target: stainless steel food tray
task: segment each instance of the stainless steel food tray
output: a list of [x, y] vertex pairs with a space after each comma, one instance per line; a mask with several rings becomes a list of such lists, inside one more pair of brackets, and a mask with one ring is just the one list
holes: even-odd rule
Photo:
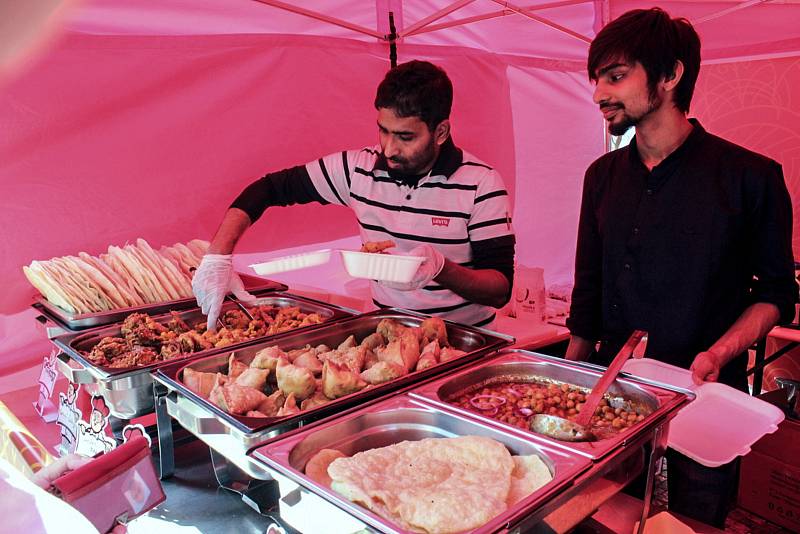
[[[307, 460], [322, 448], [337, 449], [347, 455], [408, 440], [414, 441], [426, 438], [445, 438], [471, 435], [488, 437], [502, 442], [513, 455], [538, 455], [550, 469], [553, 480], [473, 532], [478, 533], [495, 532], [515, 523], [518, 518], [528, 516], [545, 502], [571, 484], [578, 474], [590, 468], [592, 461], [577, 454], [552, 446], [541, 440], [529, 439], [454, 413], [445, 411], [405, 395], [398, 395], [341, 416], [287, 433], [255, 449], [251, 456], [278, 474], [276, 479], [281, 487], [281, 516], [295, 527], [307, 532], [353, 532], [368, 527], [391, 533], [406, 532], [400, 526], [348, 500], [330, 488], [320, 485], [303, 474]], [[336, 508], [327, 507], [324, 514], [308, 514], [309, 501], [331, 502]], [[355, 519], [362, 524], [351, 524]]]
[[652, 412], [642, 421], [613, 437], [593, 442], [563, 442], [495, 420], [478, 412], [461, 408], [448, 401], [455, 395], [477, 385], [517, 378], [525, 380], [537, 379], [541, 381], [559, 384], [565, 383], [591, 390], [604, 369], [518, 349], [504, 349], [489, 359], [460, 370], [456, 373], [427, 383], [409, 391], [410, 396], [422, 399], [446, 410], [470, 416], [516, 433], [547, 440], [553, 445], [573, 450], [593, 459], [598, 459], [637, 438], [640, 434], [649, 432], [654, 425], [678, 407], [694, 398], [693, 394], [687, 391], [668, 389], [649, 382], [629, 377], [617, 378], [606, 394], [613, 406], [624, 404], [649, 408]]
[[[128, 419], [154, 411], [151, 371], [178, 361], [184, 362], [225, 351], [276, 338], [294, 331], [249, 340], [241, 343], [194, 353], [176, 359], [141, 367], [116, 369], [95, 365], [81, 354], [80, 350], [88, 350], [104, 337], [120, 335], [120, 324], [113, 325], [56, 337], [52, 341], [62, 351], [58, 356], [57, 365], [61, 373], [74, 383], [85, 384], [89, 393], [103, 396], [112, 414], [119, 418]], [[303, 313], [317, 313], [326, 319], [324, 324], [351, 317], [355, 312], [329, 304], [290, 294], [262, 291], [253, 293], [259, 298], [255, 303], [282, 307], [298, 306]], [[200, 310], [195, 308], [179, 312], [180, 317], [191, 324], [205, 320]], [[171, 313], [153, 317], [155, 321], [164, 324], [172, 318]], [[238, 309], [235, 303], [226, 301], [223, 305], [223, 311]], [[313, 325], [296, 330], [303, 331], [322, 326]]]
[[249, 363], [257, 352], [268, 346], [277, 345], [285, 351], [309, 345], [315, 346], [321, 344], [336, 346], [352, 334], [360, 341], [375, 330], [382, 319], [394, 319], [406, 326], [418, 326], [427, 316], [407, 311], [388, 309], [368, 313], [305, 332], [290, 333], [272, 341], [260, 343], [188, 362], [174, 362], [161, 368], [152, 376], [166, 388], [165, 403], [168, 413], [187, 429], [242, 469], [259, 479], [264, 474], [252, 468], [252, 462], [245, 456], [248, 450], [270, 438], [297, 427], [342, 411], [465, 364], [513, 342], [512, 338], [482, 329], [446, 322], [448, 336], [451, 346], [468, 352], [461, 357], [331, 401], [323, 405], [290, 416], [259, 418], [231, 415], [186, 387], [180, 377], [185, 366], [203, 372], [226, 371], [229, 355], [234, 351], [238, 360]]
[[[88, 329], [120, 322], [131, 313], [145, 313], [154, 315], [196, 307], [196, 301], [194, 296], [175, 300], [146, 304], [138, 306], [85, 314], [74, 313], [66, 311], [39, 295], [32, 306], [58, 325], [67, 330], [76, 331]], [[276, 291], [284, 291], [289, 288], [285, 284], [262, 278], [242, 274], [241, 277], [246, 289], [251, 292]]]

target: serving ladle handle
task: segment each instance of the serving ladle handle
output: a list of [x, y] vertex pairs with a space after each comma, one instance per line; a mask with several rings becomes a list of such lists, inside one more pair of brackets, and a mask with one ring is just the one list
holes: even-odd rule
[[574, 423], [583, 427], [588, 427], [592, 416], [607, 390], [615, 380], [625, 363], [631, 356], [634, 350], [643, 337], [647, 336], [647, 332], [640, 330], [635, 330], [614, 358], [606, 370], [600, 377], [581, 407], [580, 412], [574, 420]]

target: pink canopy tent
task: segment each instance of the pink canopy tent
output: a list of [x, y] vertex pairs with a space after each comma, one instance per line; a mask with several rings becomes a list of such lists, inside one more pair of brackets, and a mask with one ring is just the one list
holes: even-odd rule
[[[301, 163], [334, 151], [376, 143], [373, 91], [389, 65], [389, 11], [394, 14], [399, 62], [420, 57], [444, 66], [455, 83], [454, 140], [501, 171], [512, 194], [519, 264], [543, 266], [549, 283], [570, 281], [584, 168], [604, 151], [604, 124], [592, 100], [584, 65], [589, 42], [601, 25], [629, 9], [657, 5], [693, 21], [702, 37], [704, 61], [692, 110], [709, 130], [781, 161], [794, 199], [800, 197], [800, 5], [797, 0], [728, 2], [682, 0], [665, 2], [566, 0], [539, 4], [478, 0], [374, 0], [277, 1], [271, 0], [86, 0], [64, 15], [61, 36], [0, 87], [0, 216], [3, 228], [0, 267], [5, 290], [0, 295], [0, 372], [28, 365], [49, 348], [43, 335], [35, 331], [30, 303], [33, 292], [19, 268], [33, 260], [85, 251], [93, 254], [142, 236], [155, 246], [211, 236], [226, 207], [245, 184], [269, 171]], [[312, 206], [272, 209], [242, 240], [240, 252], [266, 251], [357, 234], [355, 221], [346, 209]]]

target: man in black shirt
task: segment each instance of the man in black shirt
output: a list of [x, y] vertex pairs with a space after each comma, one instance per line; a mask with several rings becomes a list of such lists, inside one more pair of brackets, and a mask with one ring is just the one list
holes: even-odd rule
[[[635, 125], [637, 133], [629, 146], [598, 158], [586, 172], [580, 216], [573, 297], [568, 323], [571, 333], [567, 359], [588, 359], [606, 365], [635, 328], [649, 332], [646, 356], [691, 369], [694, 382], [719, 381], [746, 391], [747, 349], [780, 321], [791, 321], [798, 296], [791, 249], [792, 209], [780, 164], [706, 132], [698, 121], [686, 119], [700, 64], [700, 40], [689, 22], [655, 8], [628, 12], [606, 26], [590, 45], [588, 74], [596, 84], [594, 99], [615, 136]], [[670, 509], [720, 527], [724, 526], [729, 491], [736, 487], [736, 462], [716, 470], [705, 468], [678, 454], [669, 453]]]

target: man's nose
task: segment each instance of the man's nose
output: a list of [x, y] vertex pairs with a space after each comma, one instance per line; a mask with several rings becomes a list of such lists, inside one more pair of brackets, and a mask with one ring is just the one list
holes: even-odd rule
[[595, 86], [593, 93], [593, 100], [595, 104], [600, 104], [608, 99], [606, 92], [601, 84], [597, 83]]
[[383, 148], [384, 155], [387, 159], [397, 155], [398, 152], [396, 144], [393, 141], [391, 137], [387, 138], [387, 139]]

